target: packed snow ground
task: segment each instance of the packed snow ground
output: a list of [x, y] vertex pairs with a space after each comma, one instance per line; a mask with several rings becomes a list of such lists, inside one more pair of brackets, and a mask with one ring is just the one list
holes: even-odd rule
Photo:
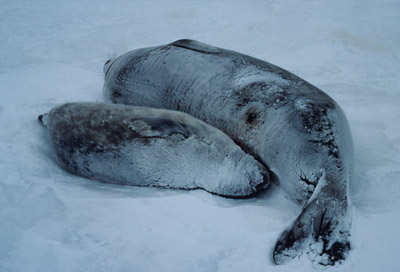
[[[0, 1], [0, 265], [0, 271], [292, 271], [324, 270], [329, 271], [398, 271], [398, 254], [400, 247], [400, 82], [400, 1], [359, 1], [228, 1], [224, 2], [210, 1]], [[181, 38], [196, 39], [216, 46], [236, 50], [268, 61], [291, 71], [327, 92], [341, 105], [348, 117], [354, 138], [356, 165], [350, 194], [353, 204], [352, 249], [348, 258], [342, 265], [326, 268], [312, 266], [306, 256], [282, 266], [275, 266], [271, 258], [274, 242], [289, 221], [298, 215], [301, 208], [276, 186], [258, 198], [244, 200], [225, 199], [200, 191], [180, 191], [110, 185], [74, 176], [59, 168], [51, 152], [46, 133], [36, 119], [38, 115], [63, 102], [78, 101], [102, 101], [103, 65], [107, 58], [136, 48], [167, 43]]]

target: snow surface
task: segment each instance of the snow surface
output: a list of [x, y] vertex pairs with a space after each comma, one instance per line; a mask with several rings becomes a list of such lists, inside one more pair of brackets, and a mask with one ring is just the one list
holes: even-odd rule
[[[400, 1], [367, 1], [225, 1], [157, 1], [0, 1], [0, 271], [309, 271], [314, 269], [329, 271], [398, 271], [398, 254], [400, 247], [400, 129], [400, 89], [398, 84], [400, 68]], [[181, 38], [189, 38], [252, 55], [280, 66], [307, 80], [331, 95], [343, 108], [349, 120], [355, 144], [356, 166], [350, 194], [353, 205], [352, 246], [348, 259], [341, 265], [326, 268], [313, 267], [306, 256], [282, 266], [274, 265], [271, 258], [273, 247], [278, 235], [301, 210], [277, 187], [256, 198], [245, 200], [226, 199], [201, 191], [182, 191], [112, 185], [74, 176], [61, 169], [55, 162], [46, 133], [36, 119], [38, 115], [63, 102], [78, 101], [102, 101], [103, 64], [109, 57], [137, 48], [168, 43]]]

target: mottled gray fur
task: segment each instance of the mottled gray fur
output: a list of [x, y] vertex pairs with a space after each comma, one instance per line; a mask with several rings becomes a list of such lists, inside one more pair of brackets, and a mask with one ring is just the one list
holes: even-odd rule
[[241, 150], [229, 137], [219, 130], [201, 121], [183, 113], [174, 111], [98, 103], [69, 103], [53, 108], [48, 114], [39, 116], [39, 120], [47, 127], [54, 152], [60, 165], [67, 170], [73, 173], [111, 183], [131, 185], [186, 189], [194, 189], [201, 188], [216, 194], [231, 197], [242, 197], [254, 194], [261, 188], [269, 186], [269, 178], [268, 173], [264, 167], [252, 157]]
[[316, 253], [323, 256], [317, 260], [324, 264], [332, 264], [344, 258], [349, 247], [348, 239], [350, 224], [348, 190], [353, 157], [351, 133], [345, 115], [335, 101], [325, 93], [309, 83], [285, 70], [266, 62], [249, 56], [190, 40], [180, 40], [170, 44], [131, 51], [107, 62], [104, 68], [105, 76], [104, 92], [107, 100], [115, 103], [183, 111], [221, 130], [243, 149], [276, 175], [280, 184], [292, 198], [304, 204], [304, 209], [293, 225], [280, 236], [274, 249], [274, 259], [276, 263], [281, 263], [309, 249], [308, 237], [313, 237], [312, 243], [319, 242], [324, 245]]

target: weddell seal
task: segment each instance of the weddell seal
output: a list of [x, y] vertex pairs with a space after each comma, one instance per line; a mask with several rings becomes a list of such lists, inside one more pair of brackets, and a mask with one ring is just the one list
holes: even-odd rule
[[316, 87], [285, 70], [261, 60], [232, 51], [215, 47], [192, 40], [179, 40], [169, 44], [134, 50], [106, 62], [104, 69], [105, 76], [104, 93], [107, 101], [115, 103], [180, 111], [191, 115], [224, 132], [244, 151], [265, 167], [290, 196], [304, 205], [302, 212], [292, 225], [281, 234], [276, 243], [273, 255], [275, 263], [281, 264], [306, 252], [318, 263], [330, 265], [345, 258], [350, 247], [348, 239], [351, 220], [349, 209], [348, 187], [352, 167], [353, 155], [352, 139], [347, 120], [342, 110], [334, 100]]
[[196, 189], [200, 188], [219, 195], [230, 197], [241, 197], [251, 195], [268, 186], [270, 179], [264, 166], [237, 146], [228, 136], [221, 131], [185, 113], [167, 110], [98, 103], [67, 103], [52, 109], [48, 114], [40, 115], [39, 119], [48, 130], [52, 146], [58, 162], [67, 171], [86, 177], [117, 184], [144, 186], [151, 186], [180, 189]]

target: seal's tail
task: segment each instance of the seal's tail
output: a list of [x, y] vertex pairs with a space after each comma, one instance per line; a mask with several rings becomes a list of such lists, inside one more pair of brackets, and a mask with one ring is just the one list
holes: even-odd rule
[[44, 113], [46, 114], [42, 114], [38, 116], [38, 119], [41, 124], [45, 127], [47, 127], [47, 123], [48, 119], [47, 116], [48, 118], [48, 113]]
[[340, 200], [321, 194], [306, 205], [302, 212], [292, 225], [281, 234], [275, 246], [273, 257], [276, 264], [282, 264], [298, 256], [303, 252], [307, 252], [312, 261], [324, 265], [332, 265], [346, 258], [350, 245], [348, 241], [351, 219], [348, 212], [348, 203], [346, 197]]

